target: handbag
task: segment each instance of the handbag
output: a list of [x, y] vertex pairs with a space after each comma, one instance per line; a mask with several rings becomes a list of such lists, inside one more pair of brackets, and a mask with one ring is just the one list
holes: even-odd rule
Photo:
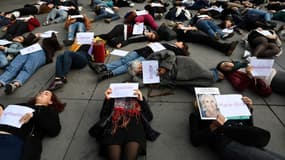
[[102, 136], [107, 134], [111, 132], [111, 123], [110, 123], [112, 115], [113, 115], [114, 111], [112, 111], [112, 113], [105, 119], [101, 119], [92, 126], [89, 130], [89, 135], [93, 137], [98, 141], [99, 141]]

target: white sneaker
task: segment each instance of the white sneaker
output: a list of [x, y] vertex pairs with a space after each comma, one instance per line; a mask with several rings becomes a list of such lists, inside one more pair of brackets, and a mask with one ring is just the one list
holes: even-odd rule
[[250, 51], [246, 50], [245, 49], [244, 54], [242, 58], [246, 59], [247, 58], [251, 56], [251, 55]]
[[130, 3], [129, 6], [130, 7], [134, 7], [136, 5], [134, 3]]

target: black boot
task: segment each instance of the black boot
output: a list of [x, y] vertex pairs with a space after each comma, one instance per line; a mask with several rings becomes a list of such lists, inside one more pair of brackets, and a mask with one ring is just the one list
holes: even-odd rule
[[98, 74], [102, 72], [107, 71], [107, 67], [103, 64], [100, 64], [92, 63], [90, 60], [88, 64], [89, 66], [94, 72]]
[[235, 42], [230, 43], [228, 48], [226, 52], [225, 53], [226, 56], [231, 56], [233, 52], [238, 44], [238, 41], [233, 41]]
[[99, 74], [98, 73], [98, 77], [97, 81], [99, 82], [103, 80], [108, 79], [112, 77], [113, 77], [113, 75], [112, 71], [105, 71], [103, 72]]

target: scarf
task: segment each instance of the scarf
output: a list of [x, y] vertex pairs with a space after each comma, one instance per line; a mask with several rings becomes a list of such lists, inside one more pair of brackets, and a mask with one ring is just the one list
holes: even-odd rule
[[112, 116], [112, 130], [111, 134], [114, 135], [116, 132], [118, 128], [126, 128], [132, 118], [134, 117], [138, 120], [140, 116], [141, 107], [135, 98], [116, 98], [114, 104], [114, 112]]

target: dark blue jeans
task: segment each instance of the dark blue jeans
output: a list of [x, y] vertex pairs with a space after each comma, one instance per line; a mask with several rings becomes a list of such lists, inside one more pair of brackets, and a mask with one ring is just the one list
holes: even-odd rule
[[79, 69], [83, 68], [87, 65], [88, 61], [88, 53], [86, 52], [79, 52], [65, 51], [64, 53], [58, 56], [57, 55], [56, 66], [56, 71], [55, 76], [58, 77], [64, 77], [69, 73], [70, 69]]
[[23, 146], [23, 140], [16, 136], [12, 135], [0, 134], [0, 151], [1, 159], [6, 160], [20, 160], [21, 158]]
[[243, 145], [237, 142], [233, 141], [226, 146], [221, 154], [222, 155], [222, 159], [227, 160], [284, 160], [284, 156], [283, 158], [282, 156], [277, 154], [270, 151], [265, 150], [258, 148], [250, 146]]

